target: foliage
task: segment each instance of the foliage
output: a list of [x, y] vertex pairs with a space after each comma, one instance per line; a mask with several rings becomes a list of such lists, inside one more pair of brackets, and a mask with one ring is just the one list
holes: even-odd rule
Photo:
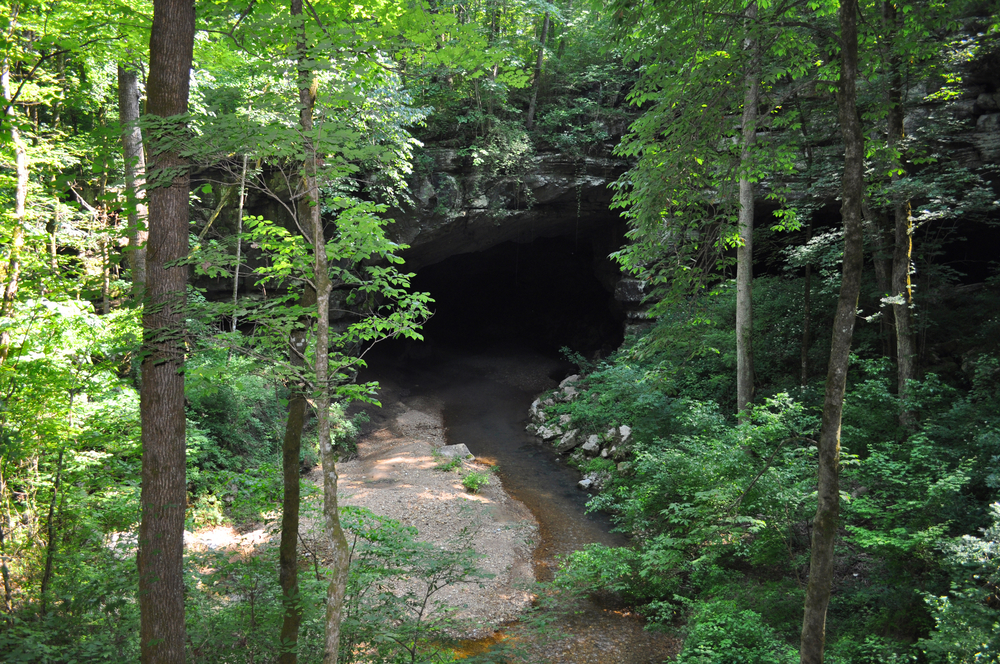
[[699, 603], [689, 621], [684, 646], [676, 661], [683, 664], [714, 664], [724, 662], [743, 664], [790, 664], [798, 660], [798, 652], [779, 637], [777, 633], [764, 622], [761, 615], [751, 610], [740, 610], [734, 603], [725, 601]]
[[486, 472], [476, 471], [471, 471], [462, 478], [462, 485], [469, 491], [473, 493], [478, 493], [481, 489], [489, 484], [489, 477]]
[[926, 600], [933, 612], [936, 628], [930, 636], [920, 641], [918, 647], [930, 663], [996, 662], [1000, 656], [1000, 618], [997, 612], [997, 590], [1000, 585], [1000, 565], [1000, 502], [990, 505], [992, 524], [982, 530], [982, 536], [967, 535], [940, 543], [952, 578], [950, 591], [943, 595], [926, 594]]
[[[801, 623], [801, 585], [808, 561], [807, 525], [815, 509], [813, 440], [819, 425], [815, 412], [820, 396], [814, 385], [777, 393], [785, 380], [796, 380], [795, 355], [785, 362], [777, 352], [764, 357], [760, 402], [747, 417], [735, 421], [725, 389], [715, 393], [712, 380], [722, 371], [731, 386], [731, 370], [724, 362], [725, 354], [710, 351], [732, 329], [725, 317], [731, 309], [730, 289], [718, 288], [713, 300], [671, 304], [646, 336], [630, 340], [617, 354], [594, 366], [574, 385], [580, 393], [570, 401], [545, 407], [543, 417], [549, 425], [565, 414], [584, 436], [624, 424], [631, 428], [620, 466], [598, 457], [578, 462], [589, 471], [600, 469], [611, 475], [589, 507], [608, 511], [635, 543], [624, 550], [594, 545], [569, 556], [557, 582], [564, 585], [613, 591], [639, 607], [649, 619], [669, 625], [694, 608], [684, 657], [695, 657], [699, 647], [706, 661], [738, 661], [739, 656], [767, 658], [772, 645], [793, 641]], [[983, 498], [994, 497], [997, 417], [993, 407], [997, 384], [993, 359], [983, 357], [966, 367], [976, 381], [962, 389], [931, 373], [912, 386], [910, 407], [920, 415], [915, 431], [900, 429], [892, 368], [863, 345], [853, 361], [843, 418], [842, 519], [847, 532], [838, 549], [838, 574], [844, 575], [829, 609], [829, 659], [835, 662], [903, 661], [909, 657], [907, 643], [927, 634], [934, 626], [928, 606], [945, 615], [962, 592], [923, 605], [913, 587], [941, 598], [950, 564], [938, 548], [956, 534], [972, 532], [984, 522]], [[763, 329], [775, 330], [774, 348], [796, 344], [794, 328], [782, 341], [783, 327], [797, 313], [790, 302], [802, 281], [796, 279], [761, 278]], [[768, 645], [761, 650], [711, 655], [731, 630], [727, 625], [745, 620]], [[731, 643], [757, 643], [748, 635]]]
[[348, 583], [349, 599], [345, 602], [344, 653], [352, 653], [357, 648], [371, 648], [380, 657], [401, 657], [408, 662], [438, 661], [441, 648], [451, 641], [446, 634], [457, 625], [449, 614], [433, 597], [440, 589], [454, 584], [474, 582], [484, 577], [475, 567], [478, 557], [469, 544], [470, 532], [459, 533], [454, 541], [442, 548], [416, 541], [416, 530], [361, 509], [347, 508], [344, 515], [351, 551], [352, 573]]
[[435, 469], [444, 472], [458, 471], [462, 466], [462, 459], [457, 456], [455, 456], [450, 459], [441, 461], [435, 465]]

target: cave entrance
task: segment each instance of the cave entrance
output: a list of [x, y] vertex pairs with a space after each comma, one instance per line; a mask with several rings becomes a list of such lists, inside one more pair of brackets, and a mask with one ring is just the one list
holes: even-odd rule
[[525, 243], [506, 242], [480, 252], [459, 254], [420, 269], [413, 282], [414, 290], [429, 292], [436, 302], [431, 306], [435, 313], [424, 329], [425, 337], [431, 345], [438, 343], [465, 348], [480, 348], [501, 345], [516, 345], [551, 354], [565, 347], [584, 354], [608, 353], [621, 343], [624, 314], [613, 296], [613, 283], [619, 271], [604, 254], [596, 255], [591, 242], [571, 237], [537, 238]]

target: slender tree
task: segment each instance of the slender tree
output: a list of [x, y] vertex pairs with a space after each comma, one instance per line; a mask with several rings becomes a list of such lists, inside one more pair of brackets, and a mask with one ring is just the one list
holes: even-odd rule
[[756, 139], [758, 109], [760, 94], [760, 44], [756, 35], [757, 3], [751, 1], [746, 10], [746, 35], [743, 48], [750, 53], [744, 69], [744, 95], [742, 121], [742, 143], [740, 155], [738, 230], [740, 239], [737, 249], [736, 347], [737, 353], [737, 410], [742, 413], [752, 404], [754, 385], [752, 330], [753, 324], [752, 307], [753, 231], [755, 210], [751, 160]]
[[185, 649], [184, 587], [182, 570], [183, 532], [186, 498], [185, 464], [184, 351], [184, 315], [187, 267], [181, 263], [188, 255], [188, 214], [189, 180], [186, 161], [177, 151], [170, 137], [184, 129], [176, 119], [186, 113], [195, 26], [193, 0], [155, 0], [150, 46], [150, 72], [147, 84], [147, 112], [161, 122], [149, 139], [151, 164], [150, 174], [147, 264], [141, 395], [142, 455], [141, 518], [139, 537], [139, 589], [141, 657], [143, 664], [184, 662]]
[[315, 398], [318, 436], [324, 476], [324, 526], [332, 554], [330, 582], [327, 595], [324, 664], [337, 664], [338, 658], [341, 615], [348, 574], [349, 548], [340, 523], [337, 492], [338, 479], [336, 467], [337, 455], [332, 445], [329, 414], [331, 402], [329, 366], [330, 326], [330, 299], [333, 287], [327, 253], [317, 177], [318, 159], [314, 141], [313, 115], [319, 82], [309, 65], [308, 46], [302, 0], [291, 0], [290, 8], [296, 31], [296, 40], [299, 99], [299, 124], [303, 141], [302, 187], [305, 194], [303, 204], [307, 207], [306, 226], [311, 238], [313, 257], [313, 284], [316, 296]]
[[529, 130], [533, 129], [534, 118], [536, 109], [538, 93], [541, 85], [544, 61], [544, 54], [550, 26], [550, 14], [547, 10], [544, 15], [541, 37], [538, 50], [534, 74], [534, 81], [533, 90], [525, 122], [525, 127]]
[[[908, 403], [910, 381], [917, 378], [917, 346], [912, 314], [911, 256], [912, 252], [912, 220], [910, 202], [899, 191], [894, 191], [892, 197], [892, 226], [885, 235], [893, 237], [893, 246], [890, 284], [896, 346], [897, 379], [898, 393], [903, 405], [900, 415], [900, 424], [911, 431], [915, 426], [915, 415]], [[886, 93], [888, 110], [887, 125], [887, 145], [891, 163], [890, 181], [897, 186], [905, 176], [902, 156], [904, 133], [904, 112], [902, 88], [902, 58], [894, 46], [902, 21], [893, 2], [883, 2], [883, 25], [888, 36], [889, 60], [888, 64], [889, 82]]]
[[[6, 52], [0, 66], [0, 83], [5, 104], [5, 112], [0, 118], [6, 126], [10, 142], [14, 146], [16, 179], [14, 207], [12, 218], [13, 226], [9, 249], [9, 258], [0, 306], [0, 318], [11, 316], [19, 284], [21, 269], [21, 254], [24, 244], [24, 229], [28, 183], [28, 159], [26, 150], [17, 125], [18, 121], [15, 110], [15, 97], [10, 84], [12, 62], [10, 57]], [[18, 11], [16, 7], [11, 13], [10, 23], [6, 37], [7, 43], [12, 43], [16, 32], [18, 21]], [[6, 328], [0, 335], [0, 363], [6, 360], [9, 349], [10, 341]]]
[[[282, 651], [279, 657], [279, 664], [295, 664], [297, 660], [297, 644], [302, 612], [298, 583], [298, 561], [297, 548], [300, 500], [300, 466], [301, 442], [307, 411], [307, 397], [304, 384], [300, 382], [293, 386], [289, 401], [288, 413], [282, 447], [283, 465], [283, 498], [279, 561], [279, 579], [284, 597], [285, 610], [280, 637]], [[307, 329], [304, 325], [293, 330], [289, 340], [289, 354], [292, 367], [304, 368], [307, 343]], [[309, 310], [316, 305], [315, 291], [307, 285], [300, 301], [300, 306]]]
[[857, 0], [842, 0], [839, 10], [841, 65], [837, 96], [839, 121], [845, 147], [845, 162], [841, 185], [843, 223], [845, 234], [841, 289], [834, 321], [831, 351], [825, 388], [821, 430], [818, 447], [818, 505], [813, 527], [811, 559], [801, 638], [800, 657], [802, 664], [821, 664], [823, 660], [826, 616], [832, 585], [834, 562], [834, 548], [839, 520], [839, 468], [841, 417], [863, 265], [863, 233], [862, 202], [864, 194], [864, 139], [857, 110], [856, 80], [858, 71]]
[[141, 102], [137, 73], [133, 63], [119, 63], [117, 68], [119, 113], [122, 132], [122, 142], [125, 172], [126, 194], [128, 198], [128, 232], [129, 250], [128, 257], [131, 273], [134, 297], [141, 297], [146, 278], [146, 242], [148, 234], [145, 228], [146, 219], [145, 190], [145, 159], [139, 122]]

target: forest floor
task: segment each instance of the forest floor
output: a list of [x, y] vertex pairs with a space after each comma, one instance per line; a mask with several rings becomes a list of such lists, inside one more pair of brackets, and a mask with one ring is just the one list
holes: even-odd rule
[[[340, 501], [344, 505], [358, 506], [417, 529], [417, 539], [444, 548], [472, 546], [480, 557], [479, 568], [487, 577], [442, 588], [433, 599], [458, 610], [454, 617], [471, 626], [465, 637], [476, 638], [492, 633], [499, 625], [512, 621], [531, 604], [533, 597], [529, 587], [533, 583], [532, 552], [537, 535], [537, 524], [526, 507], [508, 496], [496, 477], [475, 495], [463, 488], [461, 478], [468, 471], [490, 472], [488, 464], [463, 460], [461, 471], [447, 472], [434, 468], [447, 461], [434, 452], [446, 443], [440, 404], [420, 397], [398, 400], [383, 386], [381, 396], [383, 407], [371, 416], [373, 421], [359, 441], [357, 458], [338, 465]], [[322, 481], [321, 467], [308, 476], [318, 483]]]
[[[366, 408], [372, 420], [359, 440], [357, 457], [338, 464], [340, 504], [361, 507], [417, 529], [417, 540], [442, 548], [472, 546], [481, 557], [478, 565], [484, 577], [447, 586], [434, 593], [432, 600], [457, 611], [451, 617], [467, 627], [460, 637], [476, 639], [489, 636], [499, 627], [516, 619], [532, 603], [532, 553], [538, 533], [537, 524], [526, 506], [508, 496], [495, 476], [475, 495], [462, 487], [462, 475], [474, 471], [490, 473], [490, 465], [475, 461], [463, 461], [461, 470], [447, 472], [434, 468], [446, 461], [434, 451], [446, 443], [440, 404], [420, 397], [403, 398], [390, 386], [382, 386], [382, 408]], [[230, 526], [219, 526], [185, 534], [187, 550], [229, 550], [235, 555], [251, 555], [262, 546], [278, 546], [280, 518], [236, 530]], [[322, 466], [316, 466], [305, 476], [321, 490], [312, 499], [304, 499], [300, 530], [305, 546], [300, 547], [300, 555], [309, 556], [314, 552], [325, 560], [326, 541], [322, 534], [321, 498]]]

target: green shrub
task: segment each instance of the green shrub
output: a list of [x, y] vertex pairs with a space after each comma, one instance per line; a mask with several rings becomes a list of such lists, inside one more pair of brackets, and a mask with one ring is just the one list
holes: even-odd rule
[[204, 494], [196, 499], [194, 503], [187, 509], [186, 527], [193, 530], [197, 528], [221, 525], [225, 520], [222, 509], [222, 504], [214, 494]]
[[489, 484], [489, 477], [487, 472], [473, 471], [463, 477], [462, 484], [466, 489], [473, 493], [478, 493], [481, 489]]
[[799, 660], [798, 652], [781, 639], [773, 629], [764, 622], [760, 614], [748, 609], [740, 610], [733, 602], [719, 600], [699, 604], [688, 622], [688, 633], [682, 650], [675, 661], [679, 664], [793, 664]]
[[935, 629], [928, 637], [919, 641], [918, 646], [931, 664], [972, 664], [1000, 662], [1000, 611], [997, 607], [997, 594], [1000, 587], [1000, 503], [992, 503], [991, 508], [993, 524], [984, 530], [981, 537], [966, 536], [946, 542], [942, 545], [946, 563], [953, 578], [950, 592], [944, 595], [925, 594], [926, 600], [934, 615]]
[[451, 472], [459, 470], [462, 466], [462, 459], [456, 456], [449, 459], [440, 457], [442, 460], [434, 466], [435, 470], [446, 472]]

